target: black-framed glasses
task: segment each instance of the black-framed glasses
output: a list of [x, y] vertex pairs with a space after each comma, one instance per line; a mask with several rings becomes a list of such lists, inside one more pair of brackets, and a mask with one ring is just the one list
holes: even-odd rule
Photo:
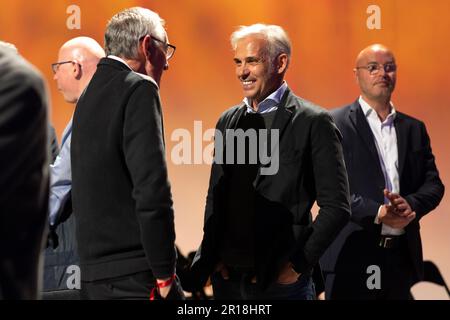
[[[158, 42], [163, 44], [166, 57], [167, 61], [168, 60], [173, 57], [174, 53], [176, 49], [176, 46], [167, 43], [151, 35], [150, 34], [151, 39]], [[139, 40], [141, 41], [146, 35], [144, 36], [142, 36]]]
[[60, 65], [70, 63], [75, 63], [77, 62], [70, 60], [72, 61], [66, 61], [58, 62], [51, 64], [51, 67], [54, 74], [58, 71]]
[[356, 69], [366, 69], [372, 75], [374, 75], [378, 73], [381, 69], [382, 68], [384, 69], [385, 73], [394, 72], [397, 70], [397, 67], [395, 63], [379, 64], [375, 63], [371, 63], [365, 66], [357, 66]]

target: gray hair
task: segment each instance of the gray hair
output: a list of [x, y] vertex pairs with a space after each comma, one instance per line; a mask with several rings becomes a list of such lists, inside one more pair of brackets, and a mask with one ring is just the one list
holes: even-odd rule
[[15, 53], [16, 54], [18, 54], [18, 50], [15, 45], [10, 43], [6, 42], [0, 40], [0, 48], [9, 50]]
[[231, 43], [233, 50], [236, 50], [237, 42], [251, 35], [258, 35], [262, 36], [267, 39], [268, 43], [268, 54], [270, 59], [273, 60], [280, 54], [283, 53], [287, 54], [289, 63], [291, 55], [291, 43], [289, 38], [286, 32], [279, 26], [275, 25], [259, 24], [261, 23], [248, 26], [240, 26], [236, 31], [232, 33], [231, 38]]
[[165, 22], [158, 14], [148, 9], [139, 7], [133, 7], [118, 13], [108, 22], [105, 34], [105, 49], [106, 55], [113, 55], [129, 59], [136, 59], [138, 56], [138, 50], [139, 40], [146, 35], [152, 35], [163, 41], [166, 39], [166, 33], [164, 27]]

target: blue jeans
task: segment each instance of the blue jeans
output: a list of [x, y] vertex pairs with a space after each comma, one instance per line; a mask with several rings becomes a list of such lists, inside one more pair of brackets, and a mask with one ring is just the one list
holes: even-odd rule
[[274, 283], [269, 286], [266, 290], [262, 290], [256, 283], [252, 283], [251, 280], [253, 276], [246, 274], [236, 276], [232, 276], [227, 280], [223, 279], [220, 273], [214, 273], [211, 277], [214, 295], [214, 299], [219, 300], [315, 300], [316, 296], [314, 284], [311, 275], [301, 275], [295, 283], [286, 285]]

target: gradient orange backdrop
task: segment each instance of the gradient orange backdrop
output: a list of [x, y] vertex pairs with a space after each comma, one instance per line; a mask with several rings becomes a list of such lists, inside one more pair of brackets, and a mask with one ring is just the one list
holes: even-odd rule
[[[133, 6], [145, 6], [157, 12], [166, 20], [170, 41], [178, 47], [169, 70], [163, 77], [161, 92], [165, 121], [169, 174], [172, 183], [176, 217], [177, 243], [184, 253], [196, 249], [202, 237], [203, 212], [209, 174], [209, 165], [174, 165], [170, 160], [170, 152], [176, 143], [171, 140], [171, 134], [177, 127], [192, 131], [195, 119], [203, 122], [203, 129], [212, 128], [221, 112], [242, 99], [240, 87], [235, 77], [229, 38], [236, 26], [260, 22], [281, 25], [290, 35], [293, 46], [293, 57], [287, 76], [288, 85], [299, 95], [329, 109], [352, 102], [358, 95], [352, 72], [356, 55], [364, 47], [373, 43], [383, 43], [394, 50], [399, 65], [397, 86], [393, 99], [397, 109], [423, 120], [427, 125], [442, 180], [447, 186], [450, 179], [450, 166], [447, 147], [450, 121], [450, 1], [444, 0], [372, 0], [327, 0], [303, 1], [248, 0], [244, 1], [228, 0], [113, 1], [87, 0], [70, 1], [18, 0], [10, 1], [0, 0], [0, 39], [16, 44], [21, 54], [38, 67], [48, 80], [52, 101], [51, 119], [59, 138], [74, 109], [61, 98], [52, 79], [50, 64], [56, 61], [58, 48], [70, 38], [82, 35], [93, 37], [103, 45], [103, 32], [108, 19], [122, 9]], [[425, 258], [437, 263], [448, 283], [450, 280], [450, 214], [449, 196], [445, 196], [440, 206], [422, 220], [422, 232]], [[366, 26], [367, 15], [366, 10], [369, 5], [378, 5], [381, 9], [382, 30], [369, 30]], [[74, 4], [81, 8], [81, 30], [70, 30], [66, 27], [67, 7]], [[424, 286], [416, 294], [421, 298], [433, 298], [446, 297], [433, 288]]]

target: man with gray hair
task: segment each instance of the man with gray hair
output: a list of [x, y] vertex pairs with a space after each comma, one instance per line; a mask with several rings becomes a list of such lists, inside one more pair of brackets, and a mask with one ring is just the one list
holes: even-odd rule
[[[244, 95], [243, 102], [223, 113], [217, 124], [215, 151], [224, 150], [224, 165], [215, 159], [212, 168], [205, 212], [204, 237], [193, 263], [192, 271], [203, 283], [211, 275], [215, 299], [315, 299], [314, 285], [311, 276], [313, 269], [322, 254], [348, 220], [350, 215], [347, 178], [340, 141], [340, 134], [328, 113], [324, 110], [293, 94], [284, 79], [291, 57], [291, 43], [281, 26], [257, 24], [239, 28], [231, 37], [237, 78], [241, 83]], [[239, 134], [230, 134], [234, 132], [269, 131], [267, 135], [259, 135], [255, 144], [246, 138], [243, 148], [237, 148], [228, 140], [238, 138]], [[269, 146], [271, 162], [280, 160], [277, 172], [267, 174], [264, 169], [271, 164], [262, 162], [261, 149]], [[259, 146], [257, 163], [249, 162], [252, 143]], [[320, 207], [319, 214], [313, 223], [310, 211], [315, 200]], [[278, 137], [278, 141], [264, 140], [267, 136]], [[244, 163], [234, 162], [234, 158], [245, 159]], [[228, 158], [230, 152], [235, 154]]]
[[78, 102], [73, 121], [72, 148], [72, 191], [73, 209], [76, 217], [78, 246], [81, 264], [81, 285], [82, 299], [151, 299], [159, 297], [167, 299], [179, 299], [184, 297], [175, 272], [176, 255], [173, 205], [165, 157], [164, 134], [159, 89], [162, 72], [168, 69], [168, 60], [172, 57], [175, 47], [169, 44], [163, 21], [158, 14], [147, 9], [136, 7], [119, 12], [109, 21], [105, 35], [105, 45], [107, 57], [101, 60], [90, 83]]

